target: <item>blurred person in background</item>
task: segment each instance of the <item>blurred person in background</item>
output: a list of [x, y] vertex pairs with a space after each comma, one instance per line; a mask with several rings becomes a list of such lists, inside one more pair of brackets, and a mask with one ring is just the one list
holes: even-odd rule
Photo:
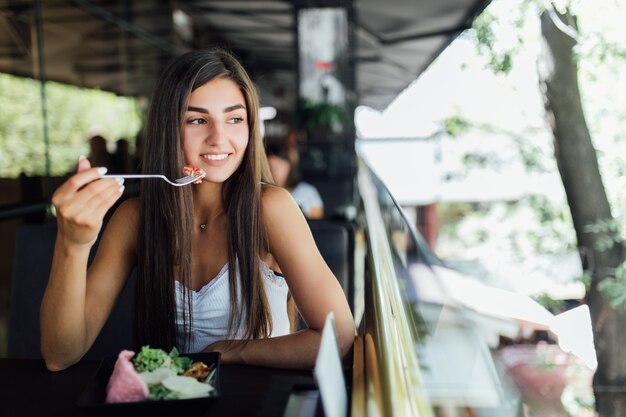
[[110, 154], [107, 148], [107, 142], [105, 138], [99, 135], [95, 135], [89, 138], [89, 143], [90, 149], [88, 158], [92, 166], [97, 166], [102, 167], [111, 168], [112, 164], [112, 159]]
[[324, 217], [324, 205], [321, 196], [316, 188], [310, 184], [300, 180], [296, 165], [290, 157], [288, 152], [282, 148], [269, 146], [267, 150], [268, 161], [271, 173], [276, 185], [284, 188], [288, 190], [304, 214], [307, 219], [320, 219]]
[[129, 150], [129, 142], [126, 138], [121, 138], [116, 141], [116, 150], [111, 156], [112, 163], [111, 168], [111, 173], [128, 174], [134, 172], [134, 168], [132, 166], [132, 157]]

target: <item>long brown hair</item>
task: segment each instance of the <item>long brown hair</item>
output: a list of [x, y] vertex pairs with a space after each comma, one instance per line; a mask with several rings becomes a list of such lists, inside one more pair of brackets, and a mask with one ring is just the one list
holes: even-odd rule
[[[227, 230], [230, 300], [229, 336], [239, 335], [245, 340], [270, 336], [272, 323], [260, 269], [261, 253], [269, 249], [261, 218], [261, 183], [269, 180], [269, 172], [261, 136], [258, 116], [259, 104], [255, 87], [239, 62], [229, 53], [220, 49], [206, 51], [193, 51], [180, 56], [167, 67], [161, 76], [154, 93], [148, 118], [148, 131], [142, 167], [143, 173], [159, 173], [174, 178], [181, 176], [185, 162], [182, 143], [183, 120], [192, 91], [217, 77], [228, 78], [238, 85], [246, 101], [249, 139], [240, 167], [222, 186], [222, 200], [228, 223]], [[136, 347], [147, 344], [169, 350], [172, 346], [184, 347], [188, 339], [177, 340], [175, 279], [182, 283], [183, 323], [187, 337], [190, 333], [192, 318], [192, 306], [190, 301], [193, 221], [193, 200], [191, 187], [172, 187], [160, 181], [146, 181], [141, 183], [140, 198], [140, 213], [134, 326]]]

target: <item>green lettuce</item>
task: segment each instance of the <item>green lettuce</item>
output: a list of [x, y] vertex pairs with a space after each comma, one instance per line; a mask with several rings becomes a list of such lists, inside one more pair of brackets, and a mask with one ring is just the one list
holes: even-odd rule
[[180, 356], [175, 346], [168, 355], [164, 350], [156, 348], [150, 348], [147, 344], [141, 348], [141, 350], [132, 360], [133, 363], [137, 372], [151, 372], [161, 367], [171, 368], [180, 374], [192, 366], [192, 362], [190, 358]]

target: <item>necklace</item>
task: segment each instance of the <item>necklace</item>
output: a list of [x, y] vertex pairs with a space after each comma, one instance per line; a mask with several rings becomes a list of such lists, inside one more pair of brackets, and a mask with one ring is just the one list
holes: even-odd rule
[[207, 223], [213, 220], [217, 219], [217, 217], [222, 213], [221, 209], [216, 215], [212, 216], [212, 218], [205, 217], [205, 222], [199, 224], [201, 231], [202, 231], [206, 230], [207, 226]]

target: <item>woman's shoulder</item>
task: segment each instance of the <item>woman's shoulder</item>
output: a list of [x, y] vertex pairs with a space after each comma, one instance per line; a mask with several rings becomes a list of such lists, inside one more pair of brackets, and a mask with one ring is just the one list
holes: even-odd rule
[[262, 183], [261, 190], [261, 203], [263, 207], [268, 206], [278, 205], [287, 203], [293, 200], [290, 193], [285, 189], [281, 187], [271, 184], [267, 183]]
[[265, 221], [274, 221], [287, 220], [292, 216], [301, 216], [301, 211], [297, 204], [289, 192], [285, 189], [274, 185], [264, 184], [262, 187], [261, 198], [262, 216]]
[[139, 197], [132, 197], [123, 201], [118, 207], [115, 212], [124, 215], [129, 216], [138, 217], [139, 209]]
[[100, 253], [103, 247], [111, 249], [114, 246], [116, 252], [120, 252], [131, 253], [136, 248], [139, 219], [139, 202], [137, 198], [129, 198], [118, 205], [110, 219], [106, 224], [105, 229], [98, 251]]
[[120, 224], [126, 227], [132, 226], [133, 230], [137, 225], [139, 220], [139, 199], [136, 197], [132, 197], [127, 199], [120, 204], [116, 209], [111, 219], [115, 224]]

